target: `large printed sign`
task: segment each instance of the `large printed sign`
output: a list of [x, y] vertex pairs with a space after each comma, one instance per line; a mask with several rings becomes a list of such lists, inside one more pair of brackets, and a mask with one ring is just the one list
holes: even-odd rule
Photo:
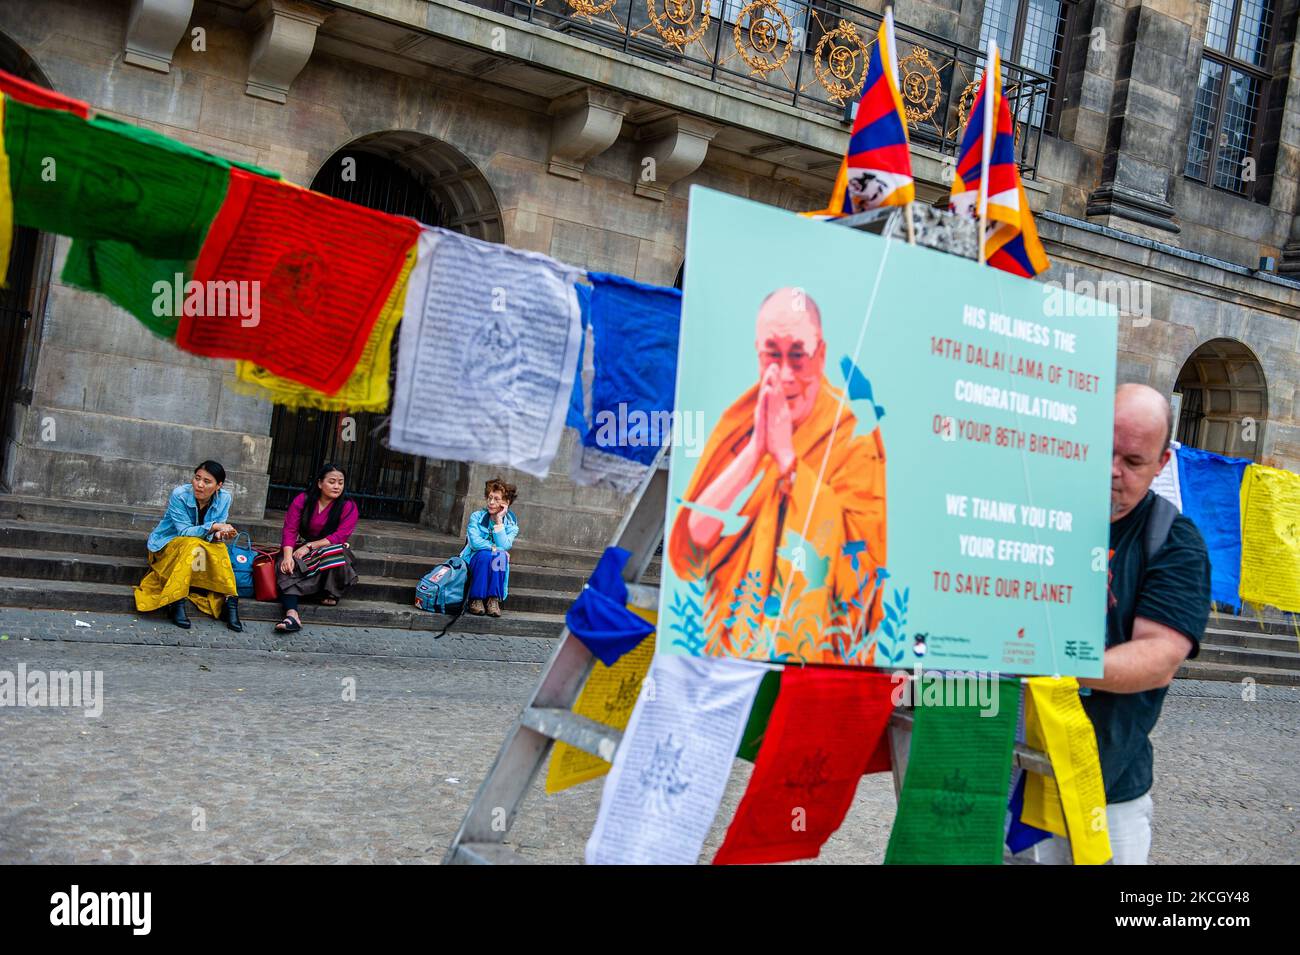
[[658, 650], [774, 661], [1101, 676], [1107, 592], [1109, 487], [1117, 319], [1097, 302], [943, 253], [823, 223], [696, 187], [691, 192], [676, 409], [704, 416], [708, 439], [703, 449], [678, 447], [671, 457]]

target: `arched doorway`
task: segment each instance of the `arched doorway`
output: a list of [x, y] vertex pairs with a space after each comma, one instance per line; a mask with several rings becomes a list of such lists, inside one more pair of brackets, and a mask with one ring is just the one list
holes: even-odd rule
[[[357, 502], [363, 517], [421, 523], [458, 533], [457, 502], [466, 494], [467, 472], [462, 463], [431, 461], [388, 449], [386, 440], [390, 414], [332, 412], [276, 406], [273, 413], [267, 509], [285, 509], [321, 463], [329, 460], [346, 470], [349, 493]], [[500, 210], [487, 181], [470, 160], [445, 143], [419, 133], [393, 130], [360, 138], [329, 157], [311, 184], [314, 190], [389, 213], [412, 217], [428, 225], [446, 227], [490, 242], [504, 240]], [[394, 335], [390, 385], [397, 375], [395, 355], [399, 336]]]
[[1174, 389], [1181, 402], [1175, 437], [1184, 444], [1228, 456], [1258, 460], [1268, 411], [1267, 386], [1262, 366], [1251, 350], [1240, 341], [1220, 337], [1202, 344], [1189, 357], [1178, 376]]
[[[40, 324], [45, 311], [54, 256], [54, 236], [26, 227], [15, 227], [4, 288], [0, 288], [0, 484], [9, 487], [6, 455], [14, 404], [30, 406], [40, 340]], [[6, 36], [0, 33], [0, 69], [47, 88], [52, 88], [50, 82], [28, 54]]]

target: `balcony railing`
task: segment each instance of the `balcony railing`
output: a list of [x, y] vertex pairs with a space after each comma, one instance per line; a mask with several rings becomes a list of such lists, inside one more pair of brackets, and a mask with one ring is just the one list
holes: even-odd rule
[[[810, 0], [664, 0], [478, 0], [485, 7], [730, 86], [850, 123], [852, 106], [860, 96], [881, 16], [847, 4], [832, 4]], [[981, 51], [896, 23], [900, 79], [912, 143], [926, 145], [946, 156], [955, 156], [983, 68], [984, 56]], [[1051, 92], [1051, 77], [1004, 61], [1004, 90], [1016, 122], [1017, 158], [1024, 173], [1034, 176]]]

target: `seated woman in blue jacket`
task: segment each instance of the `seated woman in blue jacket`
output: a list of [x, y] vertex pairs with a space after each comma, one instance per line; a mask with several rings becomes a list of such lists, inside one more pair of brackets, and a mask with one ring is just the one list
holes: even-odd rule
[[237, 588], [233, 569], [225, 542], [236, 537], [236, 528], [227, 522], [232, 498], [223, 485], [227, 474], [220, 463], [208, 459], [197, 467], [190, 483], [176, 487], [170, 494], [166, 512], [147, 540], [149, 572], [134, 592], [137, 611], [146, 612], [166, 607], [176, 625], [186, 629], [192, 627], [185, 610], [187, 600], [212, 617], [225, 620], [229, 629], [242, 633], [243, 627], [238, 615]]
[[506, 483], [498, 477], [485, 483], [486, 507], [475, 511], [470, 517], [467, 530], [467, 544], [459, 556], [469, 564], [470, 586], [468, 611], [476, 615], [501, 616], [501, 603], [508, 595], [509, 560], [508, 553], [518, 533], [518, 522], [511, 509], [517, 494], [516, 486]]

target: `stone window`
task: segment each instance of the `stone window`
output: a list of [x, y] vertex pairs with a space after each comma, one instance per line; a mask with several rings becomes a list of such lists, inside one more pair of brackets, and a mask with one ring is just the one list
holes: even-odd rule
[[1065, 75], [1064, 64], [1068, 33], [1075, 7], [1075, 0], [986, 0], [980, 35], [980, 49], [985, 48], [990, 37], [996, 41], [1003, 60], [1051, 77], [1050, 93], [1045, 103], [1039, 96], [1021, 108], [1016, 120], [1035, 126], [1045, 124], [1051, 129], [1059, 112], [1059, 79]]
[[1274, 0], [1211, 0], [1184, 172], [1187, 177], [1236, 194], [1253, 197], [1259, 174], [1260, 147], [1259, 127], [1269, 86], [1268, 64], [1273, 28]]

